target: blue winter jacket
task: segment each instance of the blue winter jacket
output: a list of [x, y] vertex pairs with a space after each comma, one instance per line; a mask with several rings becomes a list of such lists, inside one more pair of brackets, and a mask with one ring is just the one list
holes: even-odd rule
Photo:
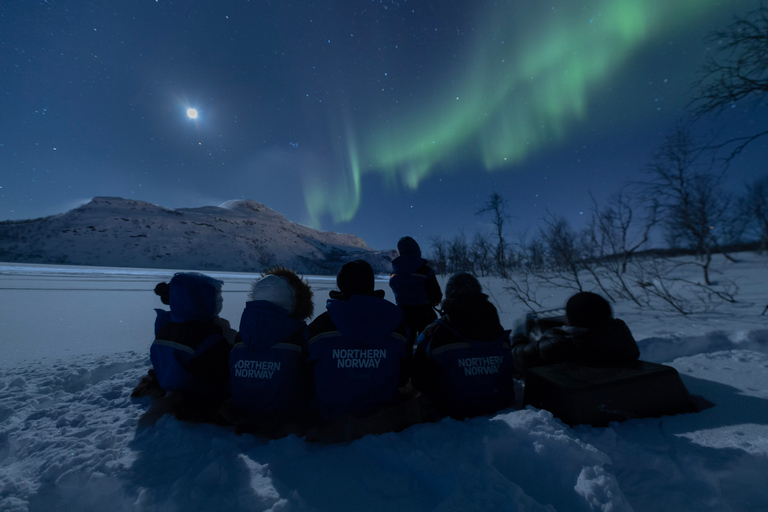
[[[442, 319], [437, 321], [439, 328], [431, 332], [433, 336], [449, 338], [453, 340], [434, 348], [426, 344], [426, 356], [436, 369], [436, 381], [431, 394], [438, 406], [453, 417], [460, 418], [489, 414], [510, 406], [514, 400], [514, 381], [512, 375], [513, 362], [509, 337], [511, 331], [505, 330], [497, 339], [490, 341], [471, 340], [462, 336], [446, 322]], [[420, 346], [424, 340], [423, 335], [419, 341]]]
[[379, 297], [363, 295], [352, 295], [342, 298], [332, 298], [327, 301], [327, 310], [309, 325], [309, 350], [310, 362], [313, 366], [315, 393], [315, 406], [326, 419], [333, 419], [348, 415], [363, 415], [374, 412], [377, 408], [396, 399], [399, 386], [407, 381], [407, 370], [406, 329], [402, 321], [402, 313], [397, 306]]
[[170, 312], [166, 310], [160, 309], [155, 309], [156, 314], [156, 318], [154, 326], [154, 332], [156, 338], [164, 327], [171, 323], [171, 319]]
[[393, 271], [389, 284], [394, 293], [398, 306], [408, 306], [438, 304], [442, 298], [442, 294], [434, 272], [427, 264], [427, 260], [415, 255], [406, 254], [398, 257], [392, 261]]
[[514, 389], [512, 352], [509, 338], [510, 332], [501, 326], [496, 308], [488, 301], [487, 295], [480, 293], [470, 293], [457, 298], [448, 299], [443, 302], [444, 316], [426, 328], [419, 338], [414, 357], [412, 381], [414, 386], [428, 396], [443, 413], [459, 419], [486, 414], [511, 406], [514, 400]]
[[233, 405], [243, 414], [255, 418], [296, 416], [306, 407], [308, 400], [307, 355], [306, 348], [306, 323], [292, 318], [285, 309], [267, 301], [258, 300], [247, 302], [241, 318], [238, 339], [230, 354], [229, 365]]
[[203, 274], [191, 273], [179, 273], [171, 280], [170, 311], [158, 310], [155, 325], [156, 337], [150, 349], [150, 358], [161, 387], [165, 390], [187, 393], [205, 399], [222, 399], [229, 395], [228, 368], [229, 346], [220, 326], [216, 323], [221, 306], [221, 282]]

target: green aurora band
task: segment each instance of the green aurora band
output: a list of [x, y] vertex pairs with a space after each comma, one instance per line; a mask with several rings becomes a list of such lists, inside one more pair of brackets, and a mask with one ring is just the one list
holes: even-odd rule
[[680, 33], [700, 22], [705, 15], [711, 15], [719, 3], [712, 0], [598, 0], [583, 2], [564, 1], [547, 3], [512, 0], [490, 6], [479, 17], [476, 26], [477, 39], [467, 48], [464, 62], [457, 65], [449, 78], [435, 79], [427, 100], [421, 95], [419, 104], [398, 109], [381, 105], [378, 114], [365, 118], [379, 120], [379, 126], [357, 120], [365, 128], [357, 132], [357, 143], [350, 127], [352, 123], [346, 122], [345, 144], [344, 171], [324, 180], [307, 176], [304, 183], [306, 205], [312, 225], [319, 225], [321, 215], [330, 215], [335, 222], [350, 221], [359, 207], [363, 173], [380, 172], [388, 185], [396, 186], [398, 182], [414, 190], [439, 166], [460, 161], [480, 162], [487, 171], [510, 168], [534, 152], [562, 140], [579, 124], [588, 119], [591, 91], [607, 87], [613, 73], [621, 70], [635, 52], [661, 34]]

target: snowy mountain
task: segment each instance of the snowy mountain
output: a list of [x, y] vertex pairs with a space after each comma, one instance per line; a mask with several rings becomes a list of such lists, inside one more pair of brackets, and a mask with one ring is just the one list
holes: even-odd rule
[[299, 273], [334, 274], [344, 262], [354, 259], [364, 259], [370, 262], [377, 272], [386, 273], [391, 270], [391, 251], [374, 251], [356, 236], [315, 230], [290, 221], [275, 211], [259, 203], [249, 200], [230, 201], [217, 207], [171, 209], [141, 201], [112, 197], [96, 197], [90, 202], [61, 215], [26, 221], [9, 221], [0, 223], [0, 261], [107, 266], [259, 272], [277, 264], [289, 267]]

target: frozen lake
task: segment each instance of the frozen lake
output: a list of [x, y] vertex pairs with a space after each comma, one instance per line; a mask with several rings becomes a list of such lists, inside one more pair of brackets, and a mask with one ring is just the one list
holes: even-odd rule
[[[3, 263], [0, 267], [0, 324], [2, 357], [0, 367], [12, 366], [24, 360], [51, 360], [87, 355], [105, 355], [115, 353], [115, 339], [124, 340], [120, 351], [148, 351], [152, 340], [155, 308], [166, 308], [152, 290], [158, 282], [170, 280], [175, 271], [162, 269], [142, 269], [19, 264]], [[261, 274], [250, 274], [219, 272], [206, 272], [225, 282], [223, 289], [224, 302], [221, 316], [229, 320], [236, 329], [252, 283]], [[335, 287], [335, 278], [331, 276], [306, 276], [315, 293], [316, 314], [321, 313], [327, 293]], [[376, 285], [391, 294], [385, 279]]]

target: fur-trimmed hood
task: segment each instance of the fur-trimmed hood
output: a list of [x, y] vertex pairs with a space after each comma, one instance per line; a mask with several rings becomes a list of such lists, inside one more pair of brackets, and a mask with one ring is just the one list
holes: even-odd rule
[[[295, 300], [293, 310], [289, 312], [291, 318], [302, 321], [308, 320], [312, 317], [314, 312], [313, 293], [307, 281], [301, 278], [291, 270], [281, 266], [277, 266], [268, 270], [263, 274], [262, 278], [270, 275], [278, 276], [286, 280], [293, 291]], [[260, 281], [256, 281], [253, 285], [249, 299], [254, 300], [254, 291]]]

